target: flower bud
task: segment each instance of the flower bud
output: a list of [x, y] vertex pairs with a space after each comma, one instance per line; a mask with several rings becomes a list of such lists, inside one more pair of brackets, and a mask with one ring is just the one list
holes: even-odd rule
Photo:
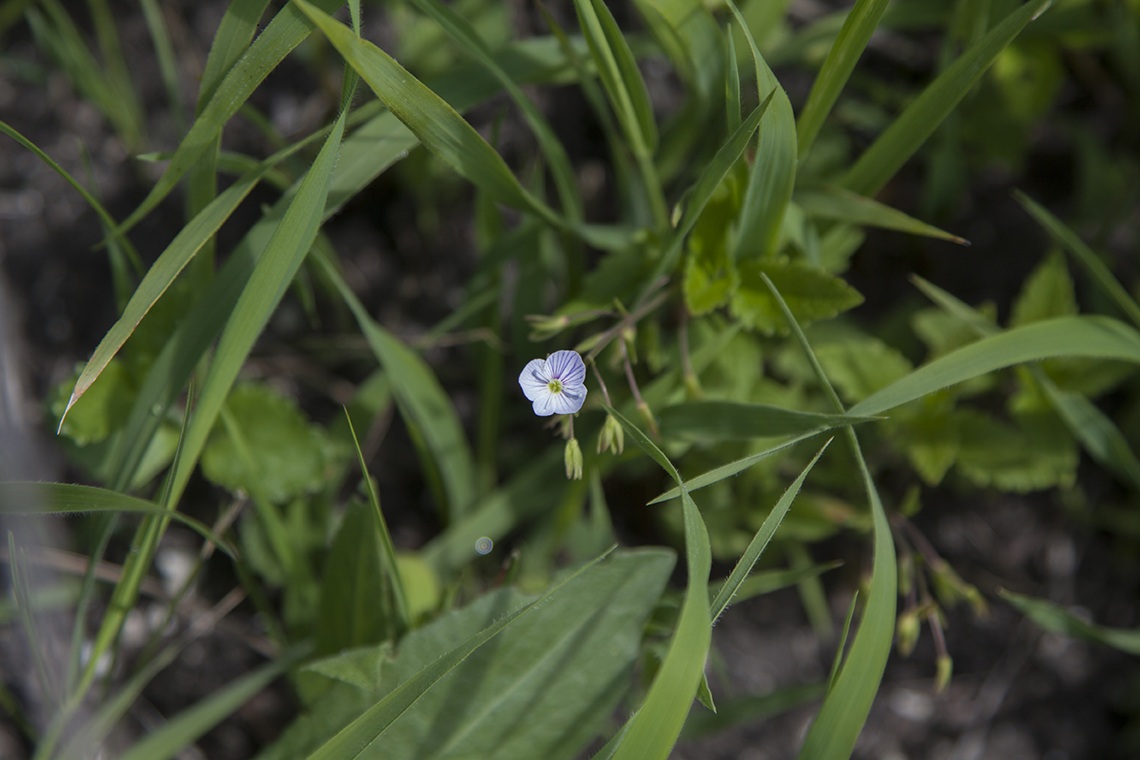
[[942, 654], [937, 659], [935, 685], [936, 693], [943, 693], [950, 682], [953, 670], [953, 659], [947, 654]]
[[624, 430], [618, 420], [608, 413], [598, 438], [597, 449], [598, 454], [608, 451], [612, 451], [616, 455], [622, 454], [624, 447]]
[[583, 458], [580, 446], [576, 438], [571, 438], [567, 441], [564, 453], [564, 462], [566, 475], [567, 479], [581, 480], [583, 475]]
[[897, 649], [900, 655], [907, 657], [912, 653], [917, 643], [921, 628], [921, 624], [917, 610], [909, 609], [901, 613], [898, 619], [896, 631], [897, 641]]

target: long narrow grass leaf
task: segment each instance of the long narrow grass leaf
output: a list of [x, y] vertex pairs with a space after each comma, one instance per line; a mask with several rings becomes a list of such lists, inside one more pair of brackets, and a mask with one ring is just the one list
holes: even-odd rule
[[1034, 0], [1011, 13], [964, 53], [913, 101], [891, 125], [860, 157], [839, 182], [845, 188], [862, 195], [874, 195], [919, 148], [961, 100], [981, 76], [1027, 24], [1047, 8], [1052, 0]]
[[1014, 197], [1026, 210], [1048, 233], [1051, 237], [1069, 251], [1101, 290], [1114, 302], [1136, 327], [1140, 328], [1140, 306], [1094, 251], [1081, 240], [1079, 236], [1042, 206], [1024, 193], [1015, 190]]
[[677, 741], [700, 685], [711, 640], [711, 621], [707, 587], [711, 566], [711, 551], [707, 529], [696, 505], [690, 496], [678, 471], [659, 448], [635, 425], [615, 410], [606, 408], [621, 424], [630, 438], [667, 472], [681, 491], [688, 580], [675, 631], [664, 659], [640, 708], [630, 719], [613, 756], [618, 760], [666, 760]]
[[149, 732], [147, 736], [120, 756], [120, 760], [165, 760], [176, 755], [204, 734], [232, 715], [243, 705], [296, 664], [299, 652], [285, 653], [274, 661], [236, 679], [218, 692], [207, 697], [160, 727]]
[[557, 215], [522, 186], [501, 157], [446, 101], [408, 72], [388, 54], [371, 43], [356, 37], [350, 30], [305, 0], [295, 0], [295, 4], [317, 25], [349, 65], [353, 67], [391, 112], [404, 123], [429, 150], [458, 173], [499, 201], [521, 209], [529, 210], [550, 222], [559, 223]]
[[759, 101], [772, 97], [771, 116], [760, 124], [755, 160], [752, 166], [730, 255], [733, 260], [775, 255], [779, 242], [785, 212], [790, 201], [796, 177], [797, 151], [795, 120], [789, 98], [763, 57], [746, 20], [732, 0], [726, 2], [748, 42], [753, 59]]
[[172, 513], [156, 503], [107, 489], [75, 484], [19, 481], [0, 482], [0, 515], [55, 515], [109, 513], [128, 513], [152, 516], [167, 516], [187, 526], [230, 555], [234, 555], [234, 548], [200, 521], [179, 513]]
[[835, 39], [813, 84], [807, 100], [797, 120], [798, 149], [801, 156], [806, 155], [858, 61], [889, 4], [889, 0], [858, 0], [848, 13], [841, 29]]
[[447, 502], [445, 506], [449, 521], [459, 519], [468, 512], [476, 496], [475, 469], [472, 455], [455, 408], [428, 365], [416, 354], [373, 320], [366, 309], [332, 265], [322, 257], [319, 261], [325, 276], [333, 283], [353, 314], [374, 355], [387, 372], [395, 398], [411, 429], [426, 445], [442, 481]]
[[764, 521], [735, 565], [729, 576], [719, 589], [711, 604], [711, 616], [714, 624], [731, 602], [743, 583], [747, 580], [751, 572], [784, 518], [809, 473], [831, 442], [829, 439], [792, 483], [778, 501]]
[[1129, 654], [1140, 656], [1140, 630], [1113, 628], [1098, 625], [1083, 619], [1060, 606], [1048, 601], [999, 589], [999, 594], [1007, 601], [1036, 624], [1047, 630], [1073, 637], [1109, 646]]
[[1045, 320], [1010, 329], [972, 343], [942, 356], [918, 368], [850, 408], [849, 414], [870, 416], [881, 414], [893, 408], [928, 394], [989, 372], [1018, 364], [1062, 356], [1113, 359], [1140, 363], [1140, 332], [1113, 318], [1090, 316], [1068, 316]]
[[[253, 43], [228, 70], [180, 144], [162, 176], [141, 204], [112, 234], [120, 236], [133, 227], [165, 198], [204, 152], [214, 146], [223, 127], [245, 102], [257, 87], [284, 58], [312, 32], [312, 26], [294, 3], [282, 7]], [[324, 11], [331, 11], [343, 4], [343, 0], [316, 0], [316, 6]]]
[[911, 234], [940, 239], [963, 245], [969, 244], [965, 239], [951, 234], [873, 199], [836, 187], [826, 187], [795, 192], [795, 202], [809, 215], [822, 219], [856, 225], [894, 230]]
[[[895, 630], [897, 586], [896, 555], [889, 521], [864, 457], [854, 427], [847, 426], [844, 433], [863, 479], [872, 518], [873, 557], [867, 602], [850, 650], [838, 674], [833, 680], [823, 704], [809, 730], [798, 756], [803, 760], [832, 759], [839, 760], [850, 757], [879, 688], [890, 652]], [[836, 413], [844, 413], [844, 407], [801, 327], [795, 319], [788, 305], [771, 281], [765, 275], [764, 280], [806, 356], [820, 384], [830, 399]]]

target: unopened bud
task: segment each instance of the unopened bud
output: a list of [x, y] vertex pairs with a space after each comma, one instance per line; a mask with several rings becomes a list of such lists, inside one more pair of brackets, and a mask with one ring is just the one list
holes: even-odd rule
[[576, 438], [571, 438], [567, 441], [564, 453], [564, 458], [565, 470], [567, 479], [581, 480], [583, 475], [583, 458], [580, 446]]
[[909, 609], [900, 614], [896, 625], [897, 648], [900, 655], [907, 657], [912, 653], [916, 645], [921, 629], [921, 623], [917, 610]]
[[947, 687], [951, 679], [953, 668], [953, 659], [947, 654], [942, 654], [937, 658], [935, 687], [936, 693], [942, 693]]
[[611, 451], [616, 455], [622, 454], [624, 447], [624, 429], [615, 417], [608, 413], [598, 438], [597, 450], [598, 454], [607, 451]]

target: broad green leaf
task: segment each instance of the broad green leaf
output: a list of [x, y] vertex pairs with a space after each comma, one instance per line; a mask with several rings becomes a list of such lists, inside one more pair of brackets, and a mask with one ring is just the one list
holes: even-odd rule
[[828, 186], [797, 191], [793, 199], [808, 215], [822, 219], [867, 227], [874, 227], [899, 231], [911, 234], [941, 239], [960, 244], [967, 244], [967, 241], [907, 215], [875, 200], [837, 187]]
[[708, 202], [691, 228], [686, 254], [682, 286], [686, 307], [692, 315], [699, 316], [709, 312], [726, 303], [739, 282], [739, 276], [731, 259], [729, 249], [729, 230], [739, 208], [739, 199], [735, 190], [735, 183], [730, 175]]
[[1018, 364], [1060, 356], [1070, 356], [1117, 359], [1140, 364], [1140, 334], [1130, 327], [1114, 319], [1104, 317], [1074, 316], [1050, 319], [1011, 329], [982, 339], [944, 355], [918, 368], [906, 376], [868, 397], [848, 410], [851, 415], [874, 416], [928, 394], [989, 372]]
[[1007, 46], [1027, 24], [1047, 8], [1052, 0], [1034, 0], [1012, 12], [965, 52], [913, 101], [862, 155], [843, 177], [840, 185], [860, 195], [874, 195], [918, 149], [942, 122]]
[[329, 549], [322, 580], [315, 635], [317, 656], [379, 643], [384, 639], [393, 616], [384, 595], [385, 583], [381, 567], [380, 542], [370, 506], [357, 501], [349, 506]]
[[1140, 655], [1140, 630], [1134, 630], [1104, 627], [1085, 620], [1060, 606], [1048, 601], [1000, 589], [999, 594], [1007, 601], [1039, 626], [1047, 630], [1084, 640], [1109, 646], [1132, 655]]
[[241, 707], [276, 679], [291, 669], [299, 658], [297, 652], [280, 655], [276, 660], [238, 678], [219, 691], [205, 698], [198, 703], [147, 734], [146, 738], [132, 746], [127, 752], [120, 756], [120, 760], [163, 760], [174, 756], [191, 745], [200, 737], [226, 719], [234, 715]]
[[328, 443], [319, 430], [309, 423], [293, 401], [260, 384], [247, 383], [234, 388], [224, 405], [240, 430], [251, 461], [247, 462], [236, 450], [236, 443], [224, 429], [218, 429], [203, 450], [201, 462], [203, 474], [211, 481], [232, 491], [261, 492], [270, 501], [280, 504], [316, 490], [322, 485], [328, 453]]
[[772, 98], [772, 115], [761, 123], [755, 157], [731, 251], [733, 260], [774, 257], [777, 252], [785, 212], [791, 197], [796, 175], [797, 151], [795, 121], [788, 96], [763, 58], [746, 21], [733, 1], [727, 0], [727, 5], [733, 13], [748, 42], [753, 58], [759, 101]]
[[429, 663], [310, 756], [316, 758], [388, 757], [393, 758], [495, 757], [499, 758], [576, 757], [582, 746], [601, 730], [621, 695], [620, 681], [635, 663], [643, 625], [664, 586], [673, 565], [673, 555], [658, 550], [623, 553], [589, 565], [549, 591], [536, 602], [520, 608]]
[[1010, 320], [1010, 326], [1015, 327], [1054, 317], [1074, 315], [1079, 311], [1076, 301], [1074, 286], [1063, 257], [1058, 254], [1053, 254], [1045, 258], [1034, 270], [1025, 281], [1013, 305]]
[[799, 155], [803, 156], [807, 154], [826, 118], [847, 82], [859, 58], [862, 54], [888, 5], [888, 0], [858, 0], [848, 13], [838, 34], [835, 39], [813, 84], [796, 124]]
[[[1128, 441], [1116, 425], [1090, 401], [1083, 396], [1062, 390], [1040, 367], [1030, 367], [1030, 373], [1060, 417], [1093, 458], [1127, 482], [1140, 487], [1140, 461], [1133, 452]], [[916, 285], [945, 311], [945, 316], [963, 325], [973, 335], [990, 335], [998, 331], [992, 316], [976, 311], [944, 291], [920, 278], [915, 278]]]
[[901, 378], [914, 368], [903, 354], [879, 339], [869, 336], [860, 336], [823, 343], [814, 350], [822, 367], [843, 398], [849, 400], [861, 399]]
[[[298, 45], [310, 34], [312, 26], [292, 2], [282, 7], [253, 43], [228, 70], [176, 150], [167, 169], [143, 202], [112, 234], [117, 237], [124, 235], [163, 200], [205, 151], [216, 145], [218, 136], [225, 125], [272, 70]], [[317, 6], [325, 11], [331, 11], [343, 4], [343, 0], [316, 0]], [[257, 4], [243, 4], [243, 10], [253, 10]], [[226, 61], [219, 52], [219, 71]], [[231, 44], [241, 44], [236, 38]]]
[[680, 489], [686, 548], [687, 585], [676, 627], [663, 661], [641, 706], [625, 725], [612, 756], [617, 760], [666, 760], [676, 742], [703, 679], [703, 672], [711, 640], [711, 620], [707, 587], [711, 565], [711, 553], [707, 529], [677, 470], [658, 447], [637, 426], [608, 406], [606, 410], [617, 418], [632, 440], [669, 473]]
[[332, 282], [355, 317], [374, 355], [388, 374], [393, 394], [414, 435], [420, 438], [431, 455], [430, 465], [437, 469], [446, 499], [446, 512], [452, 522], [468, 512], [476, 496], [473, 459], [455, 408], [429, 367], [420, 357], [375, 322], [330, 261], [324, 256], [318, 258], [318, 263], [327, 278]]
[[828, 440], [783, 494], [764, 521], [726, 580], [719, 588], [711, 604], [711, 616], [714, 624], [723, 612], [732, 602], [770, 541], [800, 490], [808, 474], [832, 441]]
[[785, 260], [767, 261], [752, 260], [740, 262], [740, 285], [731, 300], [730, 309], [745, 325], [766, 334], [786, 333], [787, 328], [776, 301], [764, 284], [764, 276], [770, 278], [784, 296], [797, 319], [805, 323], [829, 318], [860, 304], [863, 300], [861, 295], [841, 279], [799, 262]]
[[778, 437], [822, 432], [836, 427], [870, 421], [875, 418], [862, 418], [806, 412], [769, 405], [710, 400], [689, 402], [665, 408], [657, 414], [664, 435], [719, 441]]
[[1065, 247], [1092, 278], [1098, 286], [1136, 326], [1140, 328], [1140, 306], [1113, 274], [1097, 254], [1090, 248], [1070, 229], [1038, 203], [1019, 191], [1015, 191], [1014, 197], [1049, 234], [1056, 241]]
[[1009, 491], [1022, 492], [1058, 486], [1071, 486], [1076, 474], [1078, 451], [1061, 422], [1051, 415], [1043, 419], [1021, 419], [1016, 427], [1005, 424], [981, 412], [961, 410], [957, 416], [957, 429], [959, 436], [957, 463], [958, 470], [975, 484], [982, 487], [994, 487]]
[[500, 202], [529, 211], [558, 226], [565, 226], [553, 211], [523, 188], [499, 154], [442, 98], [409, 73], [389, 55], [371, 43], [355, 36], [352, 31], [304, 0], [296, 0], [295, 5], [317, 25], [349, 65], [353, 67], [390, 111], [435, 155], [454, 170]]
[[176, 512], [170, 512], [156, 503], [110, 490], [89, 486], [58, 483], [18, 481], [0, 481], [0, 515], [55, 515], [101, 513], [126, 513], [168, 517], [191, 528], [230, 556], [234, 554], [232, 546], [200, 521]]

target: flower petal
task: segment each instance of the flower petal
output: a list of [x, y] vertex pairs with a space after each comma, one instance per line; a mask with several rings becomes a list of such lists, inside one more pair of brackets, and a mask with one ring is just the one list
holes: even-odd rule
[[548, 384], [551, 378], [547, 361], [542, 359], [536, 359], [529, 362], [524, 368], [519, 377], [519, 383], [527, 400], [535, 401], [543, 395], [550, 395]]
[[533, 411], [538, 416], [549, 416], [553, 414], [557, 411], [555, 406], [560, 395], [551, 393], [545, 390], [533, 399]]
[[584, 362], [578, 352], [570, 350], [561, 350], [553, 353], [546, 359], [551, 377], [559, 379], [564, 385], [573, 388], [584, 385], [586, 370]]
[[562, 392], [555, 394], [551, 394], [551, 401], [550, 403], [554, 413], [561, 414], [570, 414], [577, 413], [583, 406], [587, 392], [585, 386], [574, 389], [564, 385]]

